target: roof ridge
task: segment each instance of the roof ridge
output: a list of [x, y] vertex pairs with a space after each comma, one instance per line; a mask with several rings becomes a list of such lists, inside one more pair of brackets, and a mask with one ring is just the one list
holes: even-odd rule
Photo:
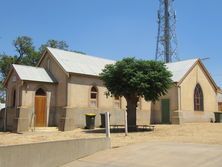
[[194, 60], [196, 60], [196, 61], [200, 59], [198, 58], [191, 58], [193, 59], [179, 60], [181, 61], [172, 62], [164, 63], [167, 64], [171, 64], [183, 62]]
[[92, 58], [101, 59], [99, 60], [103, 59], [101, 60], [111, 61], [115, 62], [116, 60], [109, 59], [105, 58], [92, 55], [84, 54], [73, 51], [65, 50], [56, 48], [48, 47], [46, 47], [50, 50], [51, 49], [60, 51], [65, 52], [71, 53], [84, 56]]
[[18, 64], [11, 64], [14, 66], [18, 66], [29, 67], [34, 68], [45, 69], [42, 67], [32, 66], [28, 65]]

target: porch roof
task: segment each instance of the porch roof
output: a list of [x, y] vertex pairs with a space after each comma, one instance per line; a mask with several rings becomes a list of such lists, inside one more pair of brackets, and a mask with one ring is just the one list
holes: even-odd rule
[[51, 83], [55, 83], [56, 81], [50, 77], [46, 70], [43, 68], [39, 67], [27, 66], [23, 65], [13, 64], [13, 67], [21, 80], [32, 81], [44, 82]]

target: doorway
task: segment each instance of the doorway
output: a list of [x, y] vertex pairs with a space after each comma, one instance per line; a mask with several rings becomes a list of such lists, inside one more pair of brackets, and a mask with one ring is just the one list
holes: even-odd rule
[[162, 123], [165, 124], [169, 124], [170, 122], [170, 100], [168, 99], [162, 99], [161, 102], [161, 111], [162, 115], [161, 113], [162, 117]]
[[38, 127], [45, 127], [46, 125], [46, 105], [47, 99], [46, 92], [41, 88], [40, 88], [36, 91], [35, 98], [35, 126]]

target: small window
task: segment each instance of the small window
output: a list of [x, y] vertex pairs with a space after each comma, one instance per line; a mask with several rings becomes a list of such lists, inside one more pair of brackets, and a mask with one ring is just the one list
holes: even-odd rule
[[203, 92], [201, 86], [198, 84], [197, 84], [194, 91], [194, 110], [197, 111], [204, 111], [204, 105]]
[[118, 96], [114, 96], [114, 108], [116, 108], [120, 109], [121, 107], [121, 98]]
[[17, 79], [16, 76], [13, 76], [12, 78], [12, 82], [16, 82]]
[[98, 105], [98, 90], [94, 85], [91, 89], [90, 96], [90, 107], [97, 107]]
[[16, 90], [14, 90], [13, 93], [12, 106], [15, 107], [16, 105]]
[[48, 59], [47, 62], [47, 68], [50, 72], [50, 59]]

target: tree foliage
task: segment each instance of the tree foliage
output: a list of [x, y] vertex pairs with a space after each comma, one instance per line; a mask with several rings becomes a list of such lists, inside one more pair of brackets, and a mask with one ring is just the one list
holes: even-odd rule
[[41, 56], [41, 54], [37, 51], [33, 51], [31, 52], [27, 55], [28, 56], [23, 57], [19, 63], [20, 64], [34, 66], [36, 66], [39, 61], [39, 60]]
[[68, 50], [69, 46], [68, 45], [65, 41], [59, 41], [51, 39], [52, 40], [48, 40], [46, 44], [41, 45], [39, 49], [40, 53], [43, 53], [45, 51], [46, 47], [49, 47], [56, 48], [64, 50]]
[[17, 39], [13, 41], [13, 44], [18, 54], [18, 57], [17, 62], [19, 62], [23, 57], [28, 55], [33, 52], [34, 52], [34, 48], [32, 38], [31, 38], [27, 36], [20, 36], [22, 37], [17, 37]]
[[1, 82], [0, 83], [0, 103], [5, 103], [5, 102], [6, 98], [5, 100], [6, 96], [5, 91]]
[[166, 94], [172, 83], [171, 77], [172, 75], [165, 67], [164, 63], [155, 61], [138, 60], [134, 58], [124, 58], [124, 60], [118, 61], [114, 64], [110, 64], [105, 67], [99, 77], [104, 81], [104, 85], [107, 87], [109, 95], [120, 96], [124, 96], [127, 102], [128, 122], [129, 125], [136, 125], [136, 111], [137, 103], [140, 97], [144, 97], [148, 101], [155, 101], [159, 99], [159, 97]]
[[17, 58], [17, 56], [9, 56], [5, 54], [1, 54], [0, 57], [0, 66], [1, 80], [5, 78], [7, 75], [9, 71], [12, 64], [16, 62]]
[[41, 45], [37, 50], [35, 46], [34, 46], [32, 38], [27, 36], [20, 36], [13, 40], [13, 47], [14, 45], [16, 51], [16, 55], [15, 56], [11, 56], [6, 54], [0, 54], [0, 76], [1, 76], [0, 80], [3, 80], [7, 75], [13, 63], [18, 64], [35, 66], [38, 62], [41, 56], [41, 55], [46, 48], [47, 47], [57, 48], [59, 49], [68, 50], [69, 46], [68, 45], [65, 41], [60, 41], [52, 39], [48, 40], [46, 43]]

